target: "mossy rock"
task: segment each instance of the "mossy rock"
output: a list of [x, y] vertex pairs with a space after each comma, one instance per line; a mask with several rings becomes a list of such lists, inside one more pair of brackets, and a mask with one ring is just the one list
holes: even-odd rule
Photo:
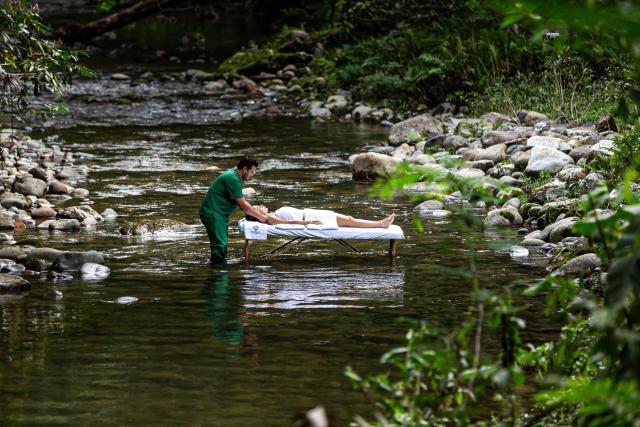
[[218, 68], [218, 72], [223, 73], [228, 73], [232, 75], [241, 75], [239, 74], [252, 75], [262, 72], [276, 72], [288, 64], [307, 64], [313, 59], [312, 55], [304, 52], [286, 53], [278, 52], [272, 49], [256, 49], [238, 52], [233, 55], [222, 63]]

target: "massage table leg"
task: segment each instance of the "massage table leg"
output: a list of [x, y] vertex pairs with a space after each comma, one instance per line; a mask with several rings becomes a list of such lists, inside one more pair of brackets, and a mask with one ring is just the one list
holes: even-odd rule
[[389, 255], [392, 260], [394, 260], [396, 257], [396, 252], [397, 240], [395, 239], [391, 239], [390, 242], [389, 251]]
[[243, 248], [243, 252], [244, 258], [245, 263], [248, 263], [250, 257], [249, 250], [249, 240], [247, 239], [245, 239], [245, 243]]

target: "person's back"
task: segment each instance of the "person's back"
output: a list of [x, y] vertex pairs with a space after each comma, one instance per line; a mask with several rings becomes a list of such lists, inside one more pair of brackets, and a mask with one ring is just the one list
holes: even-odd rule
[[230, 169], [217, 177], [210, 186], [207, 193], [200, 206], [200, 216], [212, 216], [216, 214], [226, 218], [230, 215], [237, 206], [234, 200], [243, 197], [242, 190], [242, 180], [234, 169]]

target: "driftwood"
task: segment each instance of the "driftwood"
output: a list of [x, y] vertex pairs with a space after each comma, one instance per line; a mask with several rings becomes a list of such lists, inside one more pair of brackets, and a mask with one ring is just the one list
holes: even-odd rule
[[144, 18], [162, 10], [167, 7], [189, 2], [189, 0], [143, 0], [101, 18], [85, 24], [72, 23], [62, 27], [57, 32], [59, 37], [66, 42], [86, 42], [109, 31], [112, 31], [125, 26], [140, 19]]

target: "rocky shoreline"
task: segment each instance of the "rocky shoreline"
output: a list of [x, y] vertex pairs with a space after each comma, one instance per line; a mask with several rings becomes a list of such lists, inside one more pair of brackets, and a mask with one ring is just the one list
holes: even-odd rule
[[[111, 271], [104, 264], [104, 257], [96, 251], [77, 252], [25, 245], [16, 245], [13, 234], [25, 229], [46, 230], [50, 232], [78, 232], [83, 228], [94, 227], [102, 221], [114, 219], [117, 214], [110, 208], [100, 214], [92, 208], [88, 189], [71, 186], [82, 182], [92, 168], [74, 164], [74, 154], [60, 149], [55, 137], [47, 139], [46, 143], [10, 129], [3, 129], [0, 133], [0, 144], [2, 148], [0, 171], [0, 244], [0, 293], [23, 293], [31, 288], [30, 282], [20, 276], [31, 276], [56, 280], [68, 280], [79, 276], [86, 280], [97, 280], [107, 277]], [[71, 205], [56, 209], [56, 205], [64, 203]]]
[[[601, 263], [585, 237], [573, 235], [572, 228], [584, 214], [580, 203], [587, 193], [604, 183], [603, 176], [589, 167], [596, 156], [611, 156], [614, 140], [618, 135], [612, 116], [603, 116], [594, 126], [572, 127], [556, 123], [540, 113], [521, 110], [515, 118], [492, 112], [477, 118], [455, 117], [449, 114], [434, 116], [426, 113], [392, 125], [387, 145], [368, 147], [368, 152], [352, 155], [353, 179], [371, 181], [377, 177], [390, 175], [401, 162], [417, 164], [441, 176], [449, 174], [459, 178], [475, 180], [500, 201], [497, 205], [488, 206], [482, 201], [468, 201], [478, 212], [484, 212], [484, 224], [486, 228], [515, 227], [522, 236], [522, 241], [511, 249], [512, 256], [527, 256], [531, 250], [541, 252], [551, 257], [561, 254], [571, 254], [571, 260], [556, 258], [549, 268], [553, 275], [586, 276], [601, 269]], [[433, 197], [417, 206], [415, 211], [422, 217], [442, 218], [452, 214], [452, 207], [461, 203], [463, 195], [459, 192]], [[429, 191], [433, 184], [419, 182], [404, 188], [407, 193], [415, 195]], [[491, 184], [497, 179], [501, 185]]]

